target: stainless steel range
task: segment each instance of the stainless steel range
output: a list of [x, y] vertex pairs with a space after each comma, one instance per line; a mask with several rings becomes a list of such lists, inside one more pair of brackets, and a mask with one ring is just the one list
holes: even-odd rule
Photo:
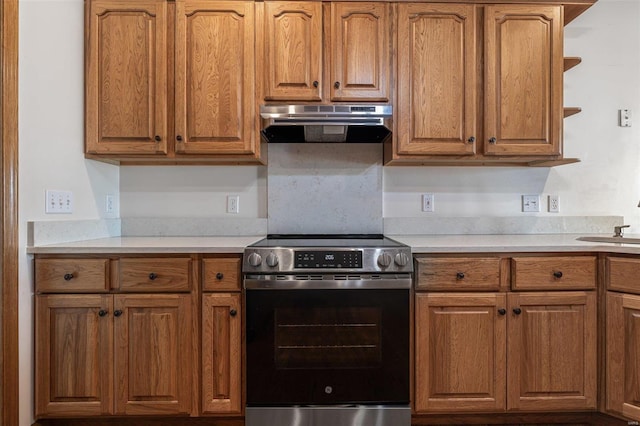
[[409, 401], [409, 335], [410, 291], [413, 268], [410, 247], [380, 235], [322, 236], [282, 236], [272, 235], [248, 247], [244, 252], [243, 271], [246, 300], [247, 401], [246, 426], [409, 426], [411, 421]]

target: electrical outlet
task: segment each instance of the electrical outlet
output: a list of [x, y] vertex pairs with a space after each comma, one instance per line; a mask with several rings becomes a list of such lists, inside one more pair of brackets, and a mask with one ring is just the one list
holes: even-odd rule
[[622, 127], [631, 127], [632, 123], [631, 118], [631, 109], [620, 109], [619, 112], [619, 126]]
[[522, 212], [540, 212], [540, 195], [522, 195]]
[[73, 212], [73, 195], [72, 191], [46, 190], [45, 209], [45, 214], [69, 214]]
[[105, 213], [110, 214], [114, 214], [115, 212], [115, 202], [114, 195], [112, 194], [107, 194], [105, 197]]
[[227, 213], [230, 213], [235, 214], [239, 213], [239, 195], [228, 195], [227, 198]]
[[424, 193], [426, 194], [422, 194], [422, 211], [425, 212], [434, 212], [434, 194], [428, 193]]
[[553, 213], [558, 213], [560, 208], [559, 201], [559, 196], [557, 195], [549, 195], [548, 198], [548, 212]]

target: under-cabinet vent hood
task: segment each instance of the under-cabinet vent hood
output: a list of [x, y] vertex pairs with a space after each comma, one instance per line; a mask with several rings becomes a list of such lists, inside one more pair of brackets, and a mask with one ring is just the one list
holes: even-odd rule
[[392, 109], [391, 105], [261, 105], [260, 112], [262, 123], [262, 137], [269, 143], [337, 142], [358, 143], [380, 143], [390, 136]]

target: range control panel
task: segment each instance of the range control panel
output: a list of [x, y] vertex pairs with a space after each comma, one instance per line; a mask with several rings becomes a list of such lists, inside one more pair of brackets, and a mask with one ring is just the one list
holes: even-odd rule
[[294, 251], [294, 269], [336, 269], [340, 268], [357, 269], [362, 268], [363, 253], [361, 250], [353, 251], [303, 251]]

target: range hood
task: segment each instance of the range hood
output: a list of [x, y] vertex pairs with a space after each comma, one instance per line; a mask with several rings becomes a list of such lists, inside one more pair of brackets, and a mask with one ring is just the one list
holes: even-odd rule
[[268, 143], [338, 142], [357, 143], [380, 143], [390, 136], [392, 109], [391, 105], [376, 105], [362, 104], [360, 105], [261, 105], [260, 112], [262, 123], [262, 136]]

